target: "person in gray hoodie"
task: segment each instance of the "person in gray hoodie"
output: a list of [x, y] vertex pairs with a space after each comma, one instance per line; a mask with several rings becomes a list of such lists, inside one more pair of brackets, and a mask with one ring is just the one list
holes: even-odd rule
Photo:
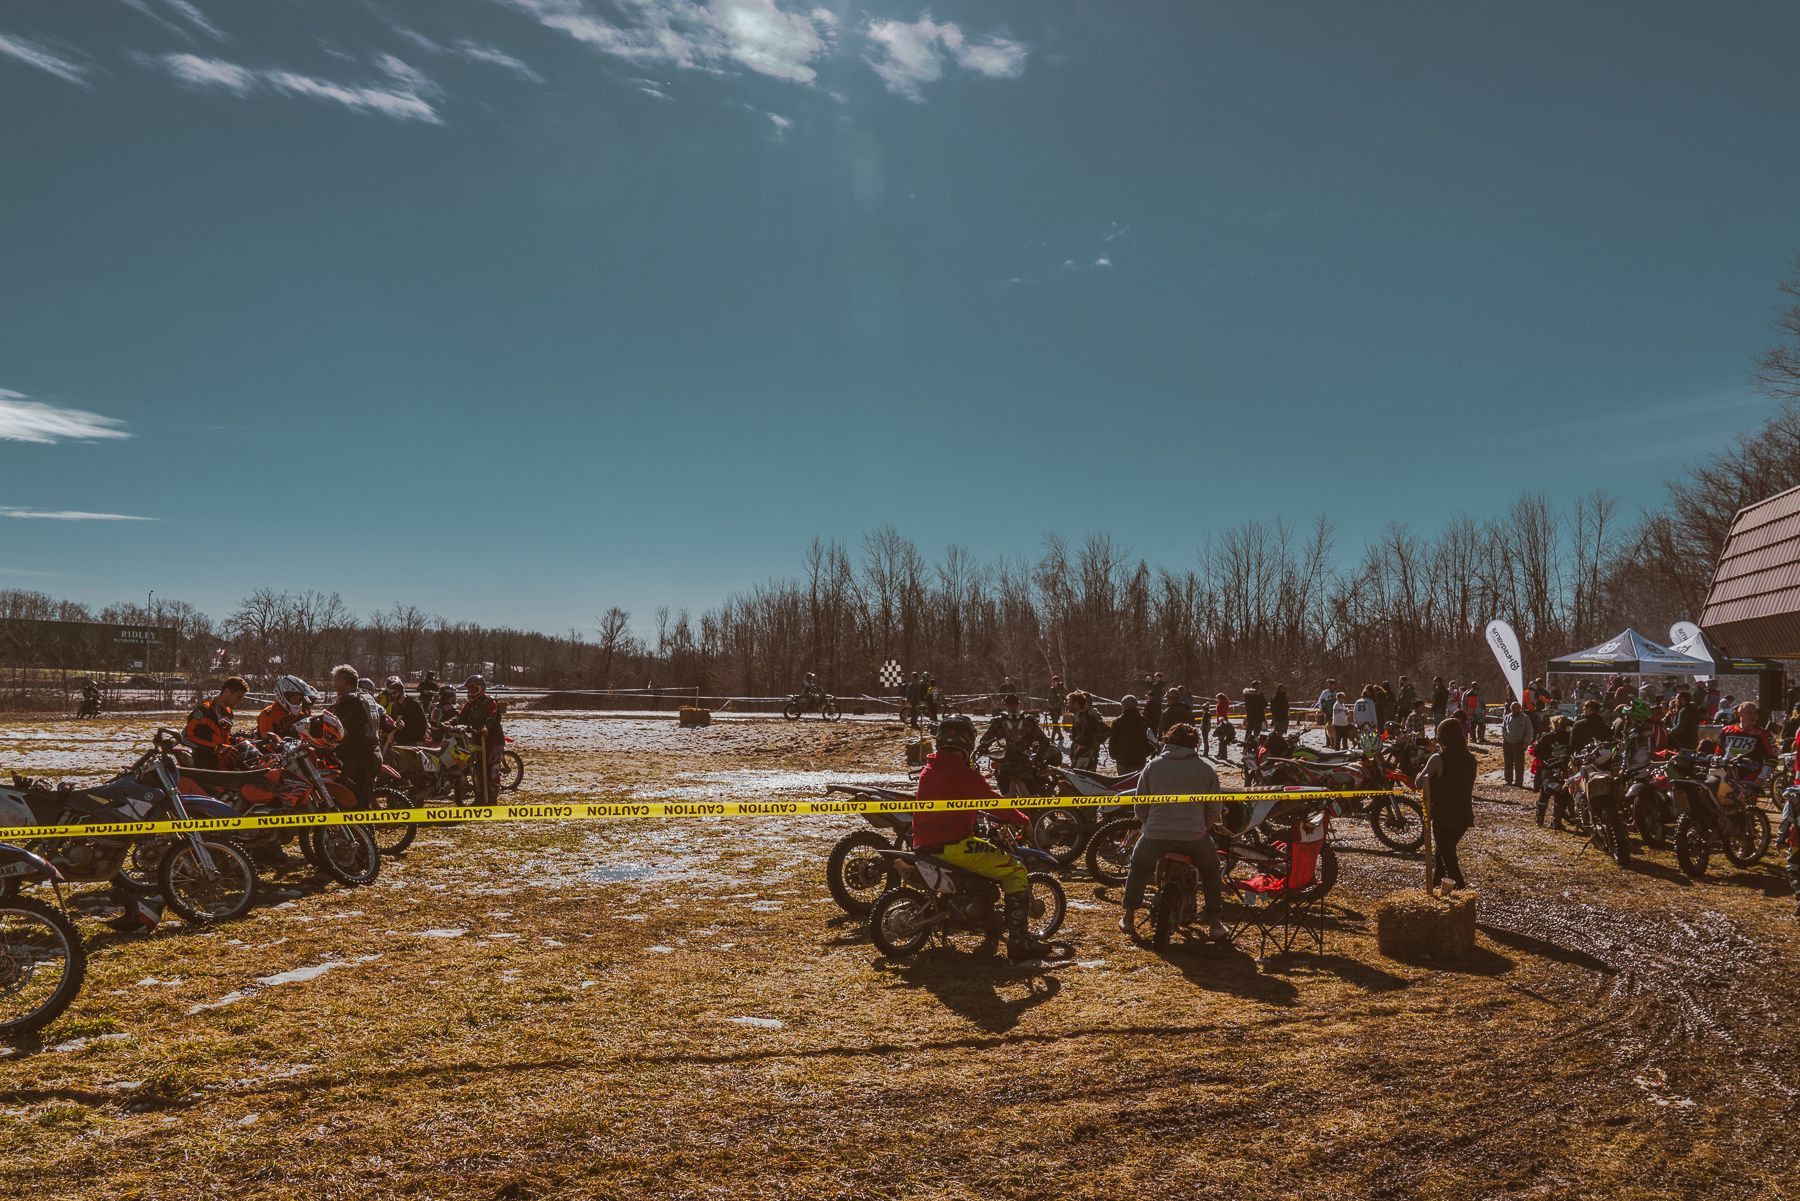
[[1524, 788], [1526, 746], [1534, 738], [1534, 729], [1529, 716], [1524, 712], [1520, 702], [1512, 701], [1502, 723], [1502, 742], [1504, 775], [1506, 784]]
[[[1133, 918], [1163, 854], [1188, 854], [1199, 870], [1209, 937], [1217, 942], [1229, 937], [1220, 920], [1222, 883], [1219, 856], [1209, 832], [1221, 818], [1223, 806], [1218, 802], [1185, 801], [1135, 805], [1135, 815], [1141, 824], [1141, 834], [1132, 854], [1124, 892], [1124, 913], [1119, 928], [1129, 935], [1133, 929]], [[1213, 767], [1198, 756], [1199, 732], [1189, 723], [1177, 723], [1164, 732], [1164, 750], [1144, 767], [1135, 792], [1145, 795], [1218, 793], [1221, 785]]]

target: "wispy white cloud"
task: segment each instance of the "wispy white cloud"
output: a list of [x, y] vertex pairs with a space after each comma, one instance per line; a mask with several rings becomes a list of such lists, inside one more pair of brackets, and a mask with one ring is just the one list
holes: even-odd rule
[[[435, 96], [439, 91], [429, 79], [391, 56], [382, 56], [393, 64], [377, 63], [397, 86], [389, 87], [349, 85], [283, 70], [246, 67], [219, 59], [183, 54], [143, 57], [139, 60], [166, 72], [178, 81], [192, 87], [224, 90], [241, 97], [266, 88], [279, 94], [330, 102], [354, 111], [378, 114], [397, 119], [439, 124], [443, 121], [431, 104], [415, 89], [429, 83]], [[398, 74], [400, 67], [415, 74], [418, 80], [402, 82]]]
[[500, 67], [510, 71], [527, 81], [540, 83], [544, 82], [543, 76], [521, 59], [498, 48], [460, 39], [452, 49], [454, 53], [466, 59]]
[[0, 566], [0, 576], [43, 578], [67, 578], [65, 573], [51, 571]]
[[4, 506], [0, 506], [0, 518], [36, 520], [129, 522], [150, 522], [160, 520], [154, 517], [73, 510], [42, 510]]
[[970, 39], [956, 22], [937, 23], [927, 14], [916, 21], [870, 20], [864, 30], [872, 49], [865, 59], [891, 92], [921, 101], [924, 86], [941, 79], [949, 63], [990, 78], [1011, 79], [1024, 74], [1029, 54], [1024, 44], [999, 34]]
[[768, 112], [764, 114], [772, 124], [778, 136], [785, 136], [786, 132], [792, 127], [793, 121], [789, 118], [773, 112]]
[[258, 84], [257, 73], [227, 61], [182, 53], [162, 56], [160, 60], [166, 70], [179, 81], [192, 86], [221, 88], [241, 95], [253, 90]]
[[403, 60], [391, 54], [381, 52], [374, 61], [378, 69], [405, 90], [417, 95], [437, 97], [443, 95], [441, 87], [426, 74]]
[[654, 86], [640, 82], [637, 87], [637, 91], [659, 100], [669, 100], [667, 93]]
[[41, 42], [17, 36], [0, 33], [0, 54], [55, 76], [69, 83], [84, 87], [91, 86], [87, 78], [91, 71], [90, 67], [76, 62]]
[[838, 19], [825, 8], [802, 9], [785, 7], [777, 0], [626, 0], [614, 10], [618, 16], [603, 16], [583, 0], [496, 0], [576, 40], [626, 61], [670, 65], [686, 69], [722, 72], [738, 66], [784, 81], [811, 84], [818, 75], [814, 63], [829, 52]]
[[85, 441], [130, 438], [121, 421], [84, 410], [61, 407], [34, 400], [19, 392], [0, 388], [0, 441], [51, 444], [66, 440]]
[[1128, 225], [1121, 225], [1114, 221], [1102, 235], [1103, 242], [1109, 243], [1129, 233], [1132, 227]]
[[1108, 257], [1103, 256], [1094, 260], [1094, 266], [1098, 268], [1111, 268], [1113, 264], [1112, 260]]
[[543, 83], [545, 78], [526, 62], [499, 48], [462, 38], [452, 44], [445, 44], [409, 27], [396, 25], [393, 32], [428, 54], [458, 57], [503, 68], [530, 82]]
[[229, 36], [202, 13], [200, 9], [188, 0], [163, 0], [167, 7], [179, 17], [209, 37], [221, 42], [229, 40]]

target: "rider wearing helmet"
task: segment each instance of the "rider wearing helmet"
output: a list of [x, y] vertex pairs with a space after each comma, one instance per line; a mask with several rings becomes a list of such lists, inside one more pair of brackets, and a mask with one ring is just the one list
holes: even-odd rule
[[482, 739], [485, 750], [488, 784], [487, 802], [491, 803], [496, 799], [500, 790], [500, 780], [504, 765], [503, 757], [505, 742], [501, 719], [502, 707], [499, 702], [487, 695], [485, 678], [478, 674], [469, 676], [464, 685], [468, 699], [456, 717], [455, 724], [464, 726]]
[[804, 674], [800, 691], [800, 698], [804, 707], [808, 708], [822, 703], [823, 690], [816, 680], [815, 673], [809, 670]]
[[427, 719], [425, 711], [416, 698], [408, 694], [404, 681], [399, 676], [390, 676], [382, 698], [383, 706], [396, 724], [394, 743], [403, 746], [420, 746], [427, 736]]
[[342, 721], [335, 713], [329, 711], [309, 717], [296, 725], [296, 733], [301, 740], [318, 749], [334, 754], [344, 741], [346, 730]]
[[275, 686], [275, 699], [259, 712], [257, 724], [259, 737], [287, 738], [294, 736], [296, 723], [308, 712], [311, 702], [317, 694], [305, 680], [293, 675], [284, 675], [277, 680]]
[[[916, 853], [928, 855], [998, 883], [1003, 895], [1009, 958], [1023, 960], [1043, 958], [1049, 945], [1033, 938], [1028, 931], [1030, 885], [1026, 868], [1008, 851], [976, 834], [976, 812], [971, 810], [919, 811], [913, 816], [913, 842]], [[971, 761], [976, 741], [974, 722], [966, 716], [954, 713], [938, 723], [937, 748], [928, 758], [917, 784], [916, 796], [919, 800], [1000, 799]], [[1029, 817], [1013, 808], [985, 811], [989, 818], [1029, 830]]]
[[441, 740], [445, 735], [445, 728], [454, 724], [460, 707], [457, 700], [456, 688], [449, 685], [442, 685], [437, 691], [429, 716], [429, 726], [434, 740]]
[[1005, 709], [993, 717], [988, 728], [974, 749], [976, 754], [986, 753], [997, 740], [1005, 742], [1005, 753], [995, 767], [995, 780], [1006, 795], [1027, 795], [1014, 786], [1026, 786], [1036, 774], [1035, 765], [1044, 760], [1050, 744], [1040, 725], [1021, 711], [1019, 696], [1009, 693], [1004, 699]]
[[215, 770], [220, 767], [219, 752], [230, 743], [235, 706], [242, 703], [248, 691], [248, 684], [241, 677], [233, 676], [224, 681], [220, 691], [213, 697], [202, 701], [190, 712], [184, 733], [184, 739], [193, 750], [195, 766]]

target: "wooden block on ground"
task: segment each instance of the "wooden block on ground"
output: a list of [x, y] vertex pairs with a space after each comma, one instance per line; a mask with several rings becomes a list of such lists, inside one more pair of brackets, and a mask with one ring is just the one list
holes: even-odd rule
[[1448, 898], [1433, 897], [1422, 890], [1405, 890], [1390, 894], [1377, 905], [1375, 913], [1378, 948], [1384, 956], [1408, 962], [1452, 962], [1474, 950], [1477, 915], [1477, 897], [1474, 891], [1460, 890]]

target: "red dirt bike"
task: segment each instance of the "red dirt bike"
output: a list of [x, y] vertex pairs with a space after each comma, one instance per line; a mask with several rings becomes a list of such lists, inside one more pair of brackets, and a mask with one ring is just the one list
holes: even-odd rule
[[[183, 792], [210, 796], [225, 802], [244, 815], [282, 815], [344, 811], [358, 808], [354, 794], [338, 780], [336, 770], [322, 766], [310, 745], [298, 738], [267, 747], [238, 747], [238, 761], [257, 764], [244, 770], [217, 770], [183, 767], [180, 781]], [[371, 884], [379, 874], [381, 851], [368, 827], [338, 825], [303, 828], [299, 833], [300, 848], [307, 862], [330, 878], [349, 886]], [[289, 836], [270, 829], [243, 834], [239, 840], [260, 858], [279, 857], [279, 846]], [[408, 801], [394, 789], [376, 789], [391, 807], [405, 807]]]
[[1259, 748], [1257, 759], [1245, 772], [1247, 788], [1252, 791], [1267, 788], [1311, 788], [1332, 791], [1376, 790], [1384, 795], [1340, 800], [1340, 811], [1368, 818], [1373, 835], [1384, 845], [1399, 852], [1414, 853], [1423, 849], [1425, 832], [1422, 805], [1415, 793], [1415, 780], [1392, 761], [1386, 745], [1375, 755], [1355, 751], [1344, 757], [1305, 759], [1263, 756]]

